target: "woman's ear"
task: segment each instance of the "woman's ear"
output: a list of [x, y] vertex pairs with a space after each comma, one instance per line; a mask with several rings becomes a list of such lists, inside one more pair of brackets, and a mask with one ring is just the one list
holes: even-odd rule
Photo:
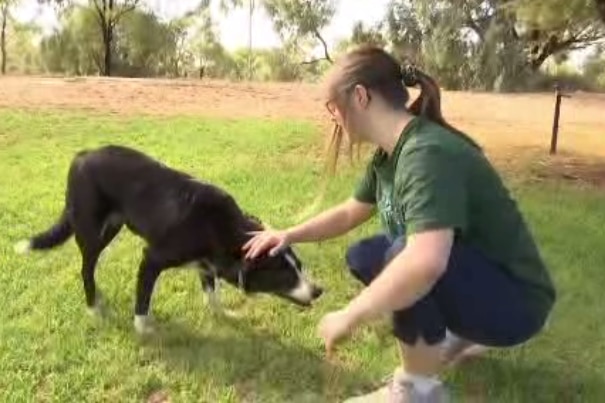
[[354, 87], [353, 96], [356, 102], [360, 107], [364, 109], [367, 108], [370, 100], [370, 96], [368, 91], [367, 88], [359, 84]]

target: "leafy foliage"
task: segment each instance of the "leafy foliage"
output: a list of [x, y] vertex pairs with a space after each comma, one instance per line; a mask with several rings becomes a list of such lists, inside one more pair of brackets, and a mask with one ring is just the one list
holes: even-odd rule
[[406, 0], [393, 0], [390, 5], [385, 21], [388, 37], [399, 56], [420, 64], [441, 79], [443, 85], [452, 88], [473, 88], [507, 90], [522, 88], [526, 79], [541, 67], [548, 58], [586, 47], [605, 38], [605, 27], [597, 21], [593, 8], [586, 8], [587, 3], [593, 0], [549, 0], [542, 2], [527, 0], [418, 0], [413, 2]]
[[350, 38], [343, 40], [337, 45], [336, 50], [339, 53], [345, 52], [350, 49], [362, 45], [371, 45], [380, 47], [384, 47], [387, 45], [387, 41], [382, 32], [380, 26], [366, 27], [363, 22], [359, 21], [354, 24]]
[[[547, 0], [540, 2], [523, 0], [391, 0], [382, 22], [369, 26], [358, 20], [349, 34], [331, 47], [322, 34], [335, 15], [337, 0], [217, 0], [223, 14], [245, 6], [251, 13], [261, 8], [265, 10], [282, 41], [281, 47], [269, 49], [252, 49], [252, 31], [247, 49], [226, 50], [221, 42], [209, 0], [198, 0], [196, 8], [181, 17], [166, 22], [141, 6], [140, 0], [91, 0], [83, 4], [65, 0], [38, 0], [42, 3], [55, 5], [60, 14], [60, 29], [35, 44], [40, 33], [34, 27], [15, 24], [6, 11], [7, 29], [3, 29], [2, 49], [10, 69], [27, 72], [40, 70], [77, 75], [100, 74], [146, 77], [157, 76], [291, 81], [296, 80], [317, 80], [337, 55], [361, 44], [371, 44], [388, 48], [400, 59], [416, 63], [435, 76], [443, 87], [452, 89], [521, 90], [549, 80], [543, 77], [545, 63], [563, 64], [571, 52], [603, 42], [605, 26], [599, 19], [598, 9], [604, 0]], [[19, 0], [0, 0], [0, 10], [10, 11], [10, 5]], [[599, 75], [588, 68], [590, 80], [598, 80]]]
[[323, 49], [323, 58], [331, 63], [332, 59], [328, 46], [320, 31], [329, 24], [336, 11], [336, 4], [334, 0], [264, 0], [263, 4], [267, 12], [272, 19], [275, 27], [283, 40], [291, 44], [295, 44], [306, 39], [312, 38], [318, 41], [321, 45]]

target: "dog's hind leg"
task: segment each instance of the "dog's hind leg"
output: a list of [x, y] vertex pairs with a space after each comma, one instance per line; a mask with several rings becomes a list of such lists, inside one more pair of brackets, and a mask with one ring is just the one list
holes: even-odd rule
[[110, 224], [98, 225], [87, 225], [84, 229], [82, 225], [76, 229], [76, 241], [79, 247], [82, 257], [82, 265], [81, 272], [87, 307], [90, 314], [95, 315], [102, 313], [102, 296], [96, 285], [95, 278], [95, 272], [100, 254], [104, 249], [115, 237], [122, 227], [122, 223], [112, 222]]
[[94, 315], [99, 314], [101, 309], [101, 302], [97, 291], [94, 277], [94, 273], [99, 257], [99, 252], [95, 250], [90, 250], [85, 248], [81, 248], [82, 258], [82, 262], [81, 273], [85, 295], [86, 303], [89, 314]]

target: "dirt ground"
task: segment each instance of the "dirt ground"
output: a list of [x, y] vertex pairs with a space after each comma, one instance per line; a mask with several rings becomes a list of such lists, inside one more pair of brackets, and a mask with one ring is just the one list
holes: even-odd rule
[[[0, 107], [35, 109], [83, 109], [96, 112], [122, 115], [145, 114], [168, 116], [177, 114], [232, 117], [296, 118], [311, 119], [327, 129], [327, 122], [320, 86], [308, 84], [258, 83], [233, 83], [216, 81], [164, 80], [140, 79], [98, 78], [0, 77]], [[477, 139], [500, 164], [513, 167], [521, 157], [535, 159], [538, 177], [556, 176], [565, 179], [605, 184], [605, 95], [575, 93], [563, 100], [561, 113], [559, 147], [561, 155], [555, 158], [547, 157], [553, 120], [554, 94], [521, 94], [507, 95], [461, 92], [444, 92], [442, 97], [445, 116], [450, 122]]]

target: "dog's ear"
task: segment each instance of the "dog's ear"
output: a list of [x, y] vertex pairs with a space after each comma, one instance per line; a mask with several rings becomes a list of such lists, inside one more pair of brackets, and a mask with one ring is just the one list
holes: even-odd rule
[[259, 218], [253, 215], [248, 213], [244, 213], [245, 217], [256, 224], [263, 230], [273, 230], [274, 228], [269, 224], [265, 222], [264, 222]]
[[252, 222], [260, 227], [264, 230], [265, 229], [265, 225], [261, 220], [261, 219], [253, 215], [248, 213], [244, 213], [244, 217], [246, 217], [246, 219]]

